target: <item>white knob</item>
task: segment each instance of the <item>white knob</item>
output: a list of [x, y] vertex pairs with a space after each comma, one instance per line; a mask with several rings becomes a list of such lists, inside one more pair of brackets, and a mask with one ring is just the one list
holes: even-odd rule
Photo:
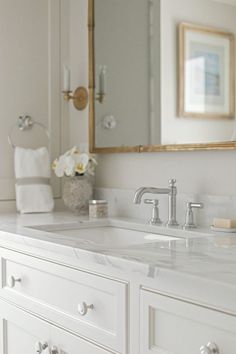
[[15, 287], [16, 282], [21, 282], [21, 280], [19, 277], [18, 279], [13, 277], [14, 276], [9, 276], [7, 280], [7, 283], [8, 287], [13, 288]]
[[88, 305], [84, 302], [82, 302], [82, 303], [78, 305], [78, 311], [81, 316], [85, 316], [87, 313], [90, 308], [91, 310], [94, 309], [94, 305], [93, 304], [89, 305]]
[[38, 341], [37, 343], [36, 341], [35, 348], [35, 352], [41, 354], [47, 347], [48, 349], [48, 345], [45, 341], [45, 343], [42, 343]]
[[200, 354], [220, 354], [219, 351], [218, 346], [214, 343], [209, 342], [207, 345], [201, 347], [200, 350]]

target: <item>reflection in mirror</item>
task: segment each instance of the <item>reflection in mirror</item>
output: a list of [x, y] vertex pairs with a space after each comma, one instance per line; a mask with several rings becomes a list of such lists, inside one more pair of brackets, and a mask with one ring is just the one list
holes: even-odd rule
[[155, 144], [160, 144], [159, 110], [160, 106], [158, 101], [159, 93], [159, 20], [159, 2], [136, 0], [124, 0], [118, 1], [100, 0], [95, 2], [95, 59], [96, 87], [99, 93], [102, 82], [101, 70], [104, 70], [106, 92], [102, 103], [97, 100], [95, 105], [96, 117], [96, 147], [111, 146], [129, 146]]
[[[140, 151], [191, 149], [235, 148], [236, 133], [235, 118], [235, 74], [234, 38], [236, 31], [236, 1], [230, 0], [122, 0], [118, 1], [110, 0], [91, 1], [89, 5], [94, 5], [94, 47], [90, 47], [90, 55], [94, 53], [94, 117], [91, 109], [90, 146], [92, 151], [100, 152], [125, 151]], [[189, 32], [182, 32], [183, 22], [191, 26]], [[193, 28], [198, 29], [199, 33], [194, 32]]]

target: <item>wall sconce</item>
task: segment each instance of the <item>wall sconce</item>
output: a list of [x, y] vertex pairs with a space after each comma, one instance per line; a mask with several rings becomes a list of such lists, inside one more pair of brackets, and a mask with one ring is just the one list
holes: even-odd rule
[[107, 66], [103, 65], [100, 67], [99, 80], [99, 91], [96, 95], [95, 99], [101, 104], [103, 104], [105, 99], [106, 93], [106, 67]]
[[73, 100], [74, 107], [78, 110], [81, 111], [85, 109], [87, 107], [88, 103], [88, 90], [84, 87], [78, 87], [74, 92], [70, 90], [70, 71], [68, 67], [64, 66], [64, 88], [62, 93], [63, 93], [64, 100], [68, 102], [71, 100]]

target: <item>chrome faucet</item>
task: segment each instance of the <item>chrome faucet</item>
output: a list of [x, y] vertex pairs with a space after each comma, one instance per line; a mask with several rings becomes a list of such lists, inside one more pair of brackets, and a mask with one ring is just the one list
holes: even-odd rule
[[171, 227], [172, 226], [177, 226], [179, 225], [176, 219], [176, 201], [177, 189], [175, 185], [176, 184], [176, 180], [175, 179], [171, 179], [170, 181], [169, 179], [169, 187], [167, 188], [146, 187], [142, 187], [136, 190], [134, 198], [134, 203], [137, 204], [141, 204], [142, 198], [144, 194], [163, 194], [168, 195], [169, 200], [168, 207], [168, 221], [166, 225]]

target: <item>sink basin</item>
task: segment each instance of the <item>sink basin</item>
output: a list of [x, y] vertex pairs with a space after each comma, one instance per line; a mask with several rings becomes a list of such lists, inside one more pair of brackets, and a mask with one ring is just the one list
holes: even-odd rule
[[36, 226], [31, 227], [31, 228], [49, 233], [66, 237], [67, 239], [71, 239], [80, 241], [90, 245], [98, 245], [102, 247], [116, 248], [147, 243], [176, 240], [178, 239], [175, 237], [162, 235], [139, 230], [110, 225], [99, 225], [88, 222], [86, 223], [80, 223]]

